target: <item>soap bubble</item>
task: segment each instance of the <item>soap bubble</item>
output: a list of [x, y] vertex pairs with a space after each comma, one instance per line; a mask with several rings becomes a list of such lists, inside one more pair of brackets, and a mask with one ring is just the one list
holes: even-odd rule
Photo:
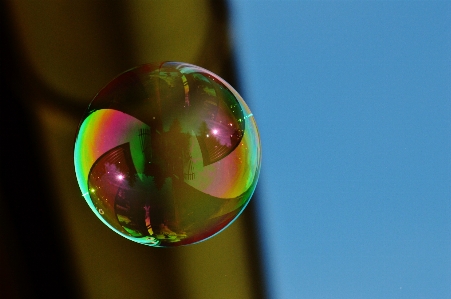
[[76, 176], [84, 198], [95, 214], [110, 228], [126, 238], [139, 243], [159, 247], [170, 247], [200, 242], [220, 232], [234, 221], [247, 205], [255, 189], [260, 171], [261, 153], [259, 135], [253, 115], [239, 94], [226, 82], [218, 76], [200, 67], [181, 62], [166, 62], [161, 64], [148, 64], [137, 67], [121, 74], [104, 87], [93, 99], [81, 121], [76, 135], [74, 155]]

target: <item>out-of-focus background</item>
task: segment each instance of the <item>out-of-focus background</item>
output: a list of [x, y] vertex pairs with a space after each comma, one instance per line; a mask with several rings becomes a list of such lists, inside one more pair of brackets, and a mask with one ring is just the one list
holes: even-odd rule
[[451, 1], [245, 1], [235, 0], [232, 6], [235, 48], [244, 97], [251, 100], [252, 108], [260, 129], [263, 147], [263, 162], [258, 203], [259, 228], [262, 233], [262, 248], [267, 290], [270, 298], [372, 298], [451, 298]]
[[197, 245], [171, 249], [151, 248], [131, 242], [111, 231], [94, 216], [81, 196], [74, 174], [73, 155], [75, 132], [81, 116], [92, 98], [103, 86], [120, 73], [140, 64], [167, 60], [187, 62], [201, 66], [218, 74], [236, 87], [235, 60], [230, 38], [228, 4], [223, 1], [1, 1], [1, 97], [4, 105], [1, 109], [1, 145], [3, 158], [0, 166], [1, 172], [0, 241], [1, 298], [264, 298], [257, 237], [254, 227], [252, 204], [234, 224], [217, 237]]
[[[451, 298], [451, 18], [451, 1], [174, 1], [8, 1], [0, 2], [1, 123], [0, 138], [0, 289], [2, 298], [353, 298]], [[92, 97], [117, 74], [142, 63], [165, 60], [182, 61], [202, 66], [222, 76], [242, 94], [256, 117], [262, 138], [263, 154], [262, 173], [257, 192], [242, 216], [222, 233], [200, 244], [172, 249], [151, 248], [131, 242], [111, 231], [95, 217], [80, 194], [73, 169], [73, 144], [79, 119]]]

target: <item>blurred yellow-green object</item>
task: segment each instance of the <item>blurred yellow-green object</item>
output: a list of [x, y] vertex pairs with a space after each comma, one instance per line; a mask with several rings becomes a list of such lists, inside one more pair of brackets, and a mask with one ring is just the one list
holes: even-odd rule
[[[5, 241], [0, 248], [1, 271], [9, 277], [5, 282], [5, 294], [11, 298], [35, 298], [66, 291], [66, 298], [263, 298], [264, 292], [258, 256], [258, 242], [252, 215], [252, 203], [240, 219], [218, 236], [200, 244], [172, 249], [149, 248], [129, 241], [112, 232], [94, 216], [80, 194], [73, 169], [72, 161], [74, 136], [81, 113], [98, 90], [119, 73], [134, 66], [153, 61], [183, 61], [205, 67], [233, 83], [233, 59], [228, 31], [227, 6], [223, 1], [84, 1], [3, 1], [4, 12], [2, 41], [10, 42], [2, 53], [2, 69], [9, 68], [8, 79], [1, 84], [20, 105], [13, 112], [1, 112], [11, 118], [25, 117], [13, 125], [17, 133], [10, 133], [11, 128], [2, 127], [2, 137], [17, 139], [16, 150], [11, 149], [12, 141], [2, 154], [9, 153], [18, 157], [19, 161], [10, 161], [6, 158], [2, 164], [1, 209], [2, 227], [8, 227], [0, 236]], [[11, 171], [19, 175], [22, 167], [30, 167], [28, 177], [18, 178]], [[39, 159], [32, 168], [28, 163], [29, 159]], [[13, 124], [12, 120], [5, 118], [3, 124]], [[29, 114], [26, 118], [20, 109]]]

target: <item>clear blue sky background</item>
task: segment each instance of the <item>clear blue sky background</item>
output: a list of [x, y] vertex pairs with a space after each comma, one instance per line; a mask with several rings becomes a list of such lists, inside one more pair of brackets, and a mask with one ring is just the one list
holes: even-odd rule
[[232, 0], [233, 33], [242, 85], [240, 91], [248, 102], [259, 124], [263, 148], [262, 175], [259, 184], [258, 208], [266, 271], [271, 298], [347, 298], [436, 298], [451, 299], [451, 1], [252, 1]]

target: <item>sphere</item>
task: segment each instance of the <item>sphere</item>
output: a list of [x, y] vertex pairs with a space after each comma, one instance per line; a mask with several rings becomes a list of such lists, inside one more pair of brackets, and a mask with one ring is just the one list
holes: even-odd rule
[[260, 171], [261, 153], [259, 133], [253, 115], [241, 97], [230, 85], [217, 75], [200, 67], [180, 62], [165, 62], [160, 64], [146, 64], [122, 73], [105, 86], [93, 99], [81, 120], [76, 135], [74, 154], [76, 176], [83, 196], [92, 210], [104, 224], [127, 239], [146, 245], [160, 247], [171, 247], [196, 243], [209, 238], [223, 230], [239, 216], [248, 203], [255, 189]]

